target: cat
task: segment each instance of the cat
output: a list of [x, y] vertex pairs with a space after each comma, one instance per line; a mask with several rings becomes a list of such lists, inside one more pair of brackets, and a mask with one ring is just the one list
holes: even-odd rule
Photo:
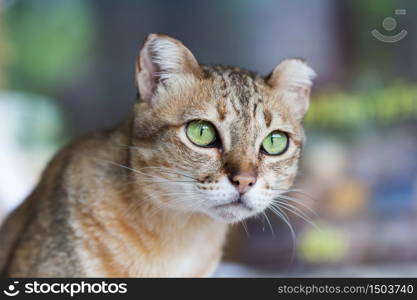
[[82, 138], [63, 149], [49, 164], [33, 192], [5, 221], [0, 232], [0, 268], [3, 276], [20, 277], [202, 277], [211, 275], [221, 259], [223, 246], [229, 225], [264, 212], [279, 194], [286, 191], [293, 183], [304, 138], [302, 120], [307, 110], [314, 71], [300, 59], [289, 59], [282, 61], [267, 78], [236, 67], [217, 65], [200, 65], [190, 51], [179, 41], [163, 34], [150, 34], [146, 39], [137, 60], [135, 77], [138, 91], [138, 99], [127, 119], [115, 128]]

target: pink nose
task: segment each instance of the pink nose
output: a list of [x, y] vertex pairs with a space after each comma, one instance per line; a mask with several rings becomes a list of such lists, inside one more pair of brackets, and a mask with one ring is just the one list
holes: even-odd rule
[[252, 186], [256, 183], [256, 177], [248, 173], [242, 173], [232, 177], [231, 180], [232, 183], [236, 188], [240, 194], [246, 193], [250, 188]]

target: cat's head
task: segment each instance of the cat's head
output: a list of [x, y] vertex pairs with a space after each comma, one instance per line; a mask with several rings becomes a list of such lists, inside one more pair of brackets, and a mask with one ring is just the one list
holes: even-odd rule
[[301, 122], [308, 108], [311, 83], [314, 72], [300, 59], [291, 59], [281, 62], [268, 77], [263, 77], [235, 67], [199, 65], [193, 55], [181, 42], [164, 35], [150, 34], [146, 40], [138, 58], [136, 69], [136, 82], [141, 97], [135, 105], [131, 160], [145, 197], [161, 207], [190, 212], [199, 212], [227, 222], [235, 222], [263, 212], [277, 196], [291, 186], [296, 175], [298, 161], [304, 138]]

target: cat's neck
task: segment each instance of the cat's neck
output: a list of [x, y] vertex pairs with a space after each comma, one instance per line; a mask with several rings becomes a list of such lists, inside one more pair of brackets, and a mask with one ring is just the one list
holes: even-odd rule
[[[101, 268], [100, 272], [106, 271], [106, 275], [128, 277], [162, 277], [166, 276], [193, 277], [202, 277], [211, 275], [220, 260], [227, 229], [227, 225], [200, 213], [181, 213], [160, 208], [143, 199], [132, 199], [137, 205], [126, 199], [122, 199], [117, 207], [112, 207], [111, 221], [102, 223], [105, 228], [100, 236], [99, 247], [119, 249], [117, 255], [112, 256], [104, 265], [118, 266], [117, 268], [109, 267]], [[103, 221], [103, 216], [98, 217]]]

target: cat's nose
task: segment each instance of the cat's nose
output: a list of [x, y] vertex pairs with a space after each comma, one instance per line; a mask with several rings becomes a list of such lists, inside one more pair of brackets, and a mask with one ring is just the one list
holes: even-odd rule
[[242, 173], [232, 177], [231, 180], [232, 183], [236, 188], [240, 194], [246, 193], [256, 182], [256, 178], [253, 174], [249, 173]]

